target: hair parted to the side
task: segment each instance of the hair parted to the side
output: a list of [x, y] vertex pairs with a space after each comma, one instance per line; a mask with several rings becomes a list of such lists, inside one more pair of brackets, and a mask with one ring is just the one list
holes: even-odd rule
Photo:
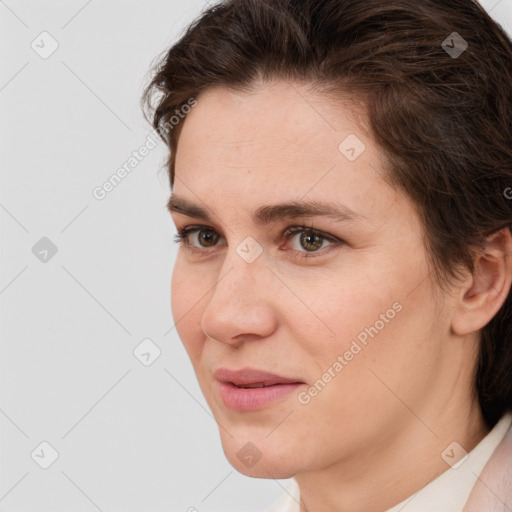
[[[207, 9], [161, 59], [143, 97], [144, 112], [170, 149], [168, 165], [171, 187], [174, 183], [174, 168], [177, 144], [182, 123], [169, 131], [169, 120], [180, 107], [210, 87], [220, 86], [249, 92], [256, 82], [275, 79], [298, 80], [327, 95], [360, 99], [372, 136], [384, 155], [388, 182], [405, 193], [413, 203], [422, 221], [426, 246], [439, 284], [449, 282], [461, 268], [473, 269], [473, 250], [481, 246], [486, 236], [500, 229], [512, 227], [512, 203], [503, 192], [512, 185], [512, 42], [501, 27], [474, 0], [422, 0], [414, 3], [409, 0], [232, 0], [219, 3]], [[492, 427], [506, 410], [512, 410], [512, 299], [511, 294], [493, 319], [483, 328], [475, 387], [486, 422]], [[442, 48], [442, 43], [456, 31], [468, 44], [467, 50], [455, 59]]]

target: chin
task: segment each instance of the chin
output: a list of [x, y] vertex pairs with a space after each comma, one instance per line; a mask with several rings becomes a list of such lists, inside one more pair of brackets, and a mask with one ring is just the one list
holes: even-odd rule
[[246, 431], [243, 436], [238, 434], [238, 432], [233, 432], [234, 439], [220, 428], [222, 446], [225, 455], [230, 464], [239, 472], [247, 476], [257, 478], [267, 478], [287, 479], [292, 477], [297, 473], [298, 467], [294, 456], [290, 452], [292, 448], [286, 445], [285, 440], [276, 436], [276, 440], [265, 439], [265, 435], [259, 435], [255, 432], [252, 436]]

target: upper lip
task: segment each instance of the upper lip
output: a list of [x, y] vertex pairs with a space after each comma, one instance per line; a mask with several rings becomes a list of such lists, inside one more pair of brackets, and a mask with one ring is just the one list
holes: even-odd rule
[[229, 382], [239, 386], [254, 384], [263, 384], [267, 386], [279, 384], [302, 383], [296, 379], [283, 377], [272, 373], [250, 368], [245, 368], [238, 370], [232, 370], [225, 368], [219, 368], [214, 372], [214, 376], [218, 381], [225, 382]]

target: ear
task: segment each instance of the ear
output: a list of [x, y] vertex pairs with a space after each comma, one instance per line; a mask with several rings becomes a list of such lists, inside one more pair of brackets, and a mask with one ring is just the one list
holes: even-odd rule
[[458, 303], [452, 320], [452, 329], [456, 334], [463, 335], [476, 331], [484, 327], [497, 313], [505, 301], [510, 291], [512, 280], [512, 236], [508, 228], [504, 228], [488, 236], [484, 246], [475, 257], [473, 273], [469, 273], [460, 290]]

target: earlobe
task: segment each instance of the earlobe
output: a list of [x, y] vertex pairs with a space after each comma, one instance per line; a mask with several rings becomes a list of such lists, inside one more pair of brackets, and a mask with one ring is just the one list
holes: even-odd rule
[[474, 261], [474, 272], [470, 274], [460, 290], [460, 297], [452, 321], [452, 331], [459, 335], [465, 335], [483, 328], [497, 314], [510, 292], [512, 280], [512, 236], [508, 228], [504, 228], [488, 236], [485, 245], [477, 254]]

